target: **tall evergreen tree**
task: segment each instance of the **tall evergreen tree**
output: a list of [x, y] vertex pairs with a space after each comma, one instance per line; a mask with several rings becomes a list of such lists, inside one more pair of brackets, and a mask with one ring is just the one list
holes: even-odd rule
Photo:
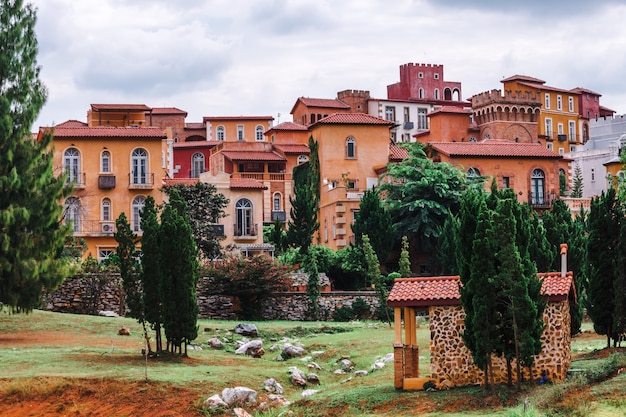
[[304, 269], [308, 273], [307, 290], [307, 294], [309, 298], [309, 310], [313, 320], [320, 320], [320, 311], [319, 304], [320, 290], [319, 273], [316, 252], [312, 252], [307, 258]]
[[309, 154], [309, 160], [308, 165], [309, 175], [308, 179], [312, 192], [312, 194], [315, 198], [316, 206], [319, 201], [320, 197], [320, 172], [319, 149], [319, 144], [310, 136], [308, 140]]
[[388, 307], [386, 308], [387, 299], [389, 294], [387, 289], [383, 281], [383, 279], [378, 258], [372, 246], [368, 235], [363, 235], [363, 249], [367, 266], [367, 274], [370, 281], [374, 286], [379, 302], [380, 310], [384, 315], [382, 318], [386, 319], [387, 323], [391, 324], [391, 320]]
[[569, 197], [576, 198], [582, 198], [583, 194], [583, 188], [584, 186], [583, 181], [582, 170], [578, 164], [576, 164], [574, 170], [573, 187]]
[[184, 344], [184, 355], [187, 356], [187, 344], [196, 338], [198, 333], [197, 319], [198, 309], [196, 298], [196, 286], [199, 276], [199, 264], [197, 258], [197, 250], [190, 225], [185, 210], [186, 203], [177, 190], [171, 190], [169, 203], [165, 204], [161, 217], [160, 238], [160, 254], [161, 292], [163, 296], [162, 308], [164, 329], [170, 351], [182, 353], [182, 348]]
[[454, 215], [451, 214], [446, 220], [439, 235], [437, 257], [440, 268], [441, 275], [458, 275], [458, 270], [456, 250], [456, 237], [458, 234], [458, 230], [459, 223], [457, 219]]
[[143, 291], [142, 295], [142, 299], [145, 315], [145, 319], [150, 325], [155, 332], [155, 348], [157, 352], [162, 351], [162, 340], [161, 336], [162, 312], [161, 278], [160, 269], [160, 235], [159, 231], [160, 227], [157, 216], [157, 209], [153, 196], [147, 196], [140, 216], [142, 233], [141, 240], [141, 279]]
[[546, 230], [542, 221], [536, 213], [529, 211], [529, 224], [531, 236], [531, 243], [528, 247], [530, 259], [536, 263], [536, 270], [543, 272], [548, 272], [552, 270], [551, 268], [555, 262], [556, 256], [559, 252], [554, 250], [553, 247], [547, 239]]
[[360, 202], [359, 211], [355, 213], [355, 219], [351, 226], [355, 239], [355, 245], [359, 246], [362, 245], [362, 235], [367, 234], [370, 238], [370, 242], [381, 263], [385, 263], [395, 240], [393, 229], [393, 221], [390, 214], [384, 208], [375, 190], [366, 190], [363, 195]]
[[315, 194], [315, 188], [313, 184], [311, 169], [309, 164], [303, 164], [293, 168], [294, 192], [294, 196], [290, 197], [291, 207], [289, 226], [287, 234], [290, 244], [295, 247], [300, 247], [300, 254], [306, 254], [312, 243], [314, 234], [319, 229], [318, 216], [318, 200]]
[[399, 272], [403, 278], [407, 278], [412, 276], [411, 266], [409, 252], [409, 244], [407, 236], [403, 236], [401, 245], [402, 245], [399, 263]]
[[53, 169], [52, 130], [42, 129], [37, 140], [33, 140], [30, 129], [46, 100], [47, 91], [39, 79], [40, 68], [36, 60], [38, 46], [35, 31], [36, 13], [32, 5], [25, 5], [22, 0], [3, 1], [0, 7], [0, 273], [0, 304], [6, 306], [13, 312], [29, 312], [40, 305], [42, 289], [53, 290], [63, 279], [67, 272], [59, 258], [66, 237], [71, 233], [69, 228], [58, 223], [63, 212], [59, 202], [69, 195], [70, 189], [64, 185], [64, 177], [54, 178]]

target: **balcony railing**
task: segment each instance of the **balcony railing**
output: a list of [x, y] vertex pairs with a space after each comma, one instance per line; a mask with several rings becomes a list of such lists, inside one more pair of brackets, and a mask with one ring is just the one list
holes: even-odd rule
[[261, 172], [236, 172], [232, 174], [232, 178], [243, 178], [254, 179], [260, 181], [280, 181], [291, 180], [291, 174], [284, 173], [280, 173], [268, 172], [269, 173]]
[[76, 219], [72, 221], [73, 229], [73, 234], [79, 236], [113, 236], [115, 229], [115, 221], [111, 220], [107, 221], [99, 220], [90, 220]]
[[128, 173], [129, 183], [129, 188], [154, 188], [154, 173], [148, 173], [141, 175], [133, 173]]
[[66, 184], [73, 184], [74, 188], [85, 188], [86, 182], [86, 173], [80, 172], [78, 173], [74, 173], [70, 179], [69, 176], [66, 180]]
[[528, 194], [528, 203], [532, 208], [539, 209], [547, 209], [551, 207], [554, 200], [558, 199], [554, 193], [549, 194], [534, 194], [530, 191]]
[[258, 225], [256, 224], [249, 225], [248, 227], [244, 227], [240, 224], [234, 224], [234, 237], [237, 239], [256, 239], [258, 232]]

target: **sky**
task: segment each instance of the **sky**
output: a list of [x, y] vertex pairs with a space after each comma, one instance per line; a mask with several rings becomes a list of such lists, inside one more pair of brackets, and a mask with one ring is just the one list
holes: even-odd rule
[[485, 91], [502, 88], [501, 79], [518, 74], [542, 79], [550, 86], [565, 89], [582, 87], [601, 94], [600, 104], [621, 114], [626, 113], [626, 6], [622, 0], [533, 0], [519, 1], [495, 0], [260, 0], [24, 0], [37, 8], [36, 32], [39, 45], [38, 64], [41, 68], [40, 77], [48, 91], [48, 99], [32, 129], [72, 120], [85, 121], [90, 104], [144, 104], [150, 107], [176, 107], [188, 113], [186, 122], [201, 122], [204, 116], [274, 116], [274, 124], [292, 120], [290, 112], [298, 97], [336, 98], [337, 92], [348, 89], [368, 90], [373, 98], [386, 98], [386, 86], [399, 81], [399, 67], [407, 62], [444, 65], [444, 81], [462, 82], [462, 100]]

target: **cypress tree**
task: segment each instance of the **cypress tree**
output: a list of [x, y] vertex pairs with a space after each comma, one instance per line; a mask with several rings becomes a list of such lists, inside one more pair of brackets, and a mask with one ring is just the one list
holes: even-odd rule
[[33, 140], [30, 129], [46, 100], [46, 89], [39, 79], [40, 68], [36, 60], [38, 46], [35, 31], [36, 13], [32, 5], [26, 5], [20, 0], [3, 2], [0, 8], [0, 232], [0, 304], [7, 306], [13, 312], [29, 312], [40, 305], [42, 290], [52, 290], [61, 283], [68, 271], [59, 259], [65, 239], [71, 233], [70, 228], [59, 223], [62, 213], [62, 207], [59, 203], [72, 191], [64, 185], [64, 177], [54, 178], [53, 169], [52, 130], [42, 129], [37, 140]]
[[411, 266], [409, 252], [409, 244], [407, 236], [402, 236], [402, 246], [399, 263], [399, 272], [403, 278], [407, 278], [412, 276]]
[[309, 298], [309, 310], [313, 320], [319, 320], [320, 311], [319, 304], [320, 291], [319, 286], [319, 274], [317, 257], [314, 251], [307, 257], [307, 261], [305, 264], [305, 270], [308, 274], [307, 291], [306, 291]]
[[161, 284], [160, 263], [159, 259], [160, 253], [159, 229], [160, 227], [157, 216], [157, 210], [153, 196], [147, 196], [141, 214], [141, 228], [142, 232], [141, 243], [141, 279], [143, 290], [142, 298], [145, 314], [145, 319], [150, 325], [155, 332], [156, 350], [158, 352], [162, 351], [161, 325], [162, 321], [162, 303]]
[[387, 306], [388, 291], [384, 283], [377, 256], [373, 249], [368, 235], [363, 235], [363, 249], [367, 266], [367, 274], [370, 281], [374, 286], [378, 299], [381, 313], [383, 313], [387, 323], [391, 324], [391, 320], [388, 307]]
[[114, 238], [118, 244], [116, 250], [117, 260], [124, 288], [126, 304], [130, 310], [126, 315], [136, 319], [140, 322], [143, 320], [143, 307], [141, 299], [141, 295], [142, 291], [139, 278], [139, 265], [136, 260], [137, 256], [137, 252], [136, 248], [137, 238], [133, 232], [124, 212], [116, 220], [116, 230], [114, 234]]
[[290, 198], [291, 206], [289, 226], [287, 235], [290, 244], [296, 247], [300, 247], [300, 254], [306, 254], [312, 243], [314, 234], [319, 229], [318, 216], [318, 201], [315, 195], [315, 190], [311, 182], [311, 169], [309, 164], [303, 164], [293, 168], [294, 196]]
[[456, 237], [458, 234], [457, 228], [458, 230], [459, 223], [454, 215], [450, 214], [446, 220], [439, 235], [438, 242], [438, 252], [437, 257], [440, 267], [441, 275], [458, 275], [458, 270], [456, 250]]

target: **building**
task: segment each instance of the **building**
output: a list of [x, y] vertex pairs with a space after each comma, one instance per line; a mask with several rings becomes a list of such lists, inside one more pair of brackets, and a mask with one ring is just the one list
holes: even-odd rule
[[[150, 113], [150, 108], [144, 105], [111, 105], [93, 104], [88, 114], [88, 123], [72, 120], [54, 126], [54, 170], [60, 175], [65, 172], [68, 181], [74, 185], [73, 194], [64, 201], [64, 221], [72, 224], [75, 237], [86, 239], [87, 254], [101, 261], [114, 252], [117, 245], [113, 237], [115, 221], [121, 213], [125, 213], [133, 231], [141, 235], [139, 211], [143, 208], [145, 198], [151, 195], [159, 205], [163, 202], [161, 190], [163, 179], [168, 176], [167, 161], [170, 157], [169, 151], [173, 138], [160, 127], [146, 127], [145, 115]], [[40, 136], [48, 128], [43, 126], [39, 131]]]

